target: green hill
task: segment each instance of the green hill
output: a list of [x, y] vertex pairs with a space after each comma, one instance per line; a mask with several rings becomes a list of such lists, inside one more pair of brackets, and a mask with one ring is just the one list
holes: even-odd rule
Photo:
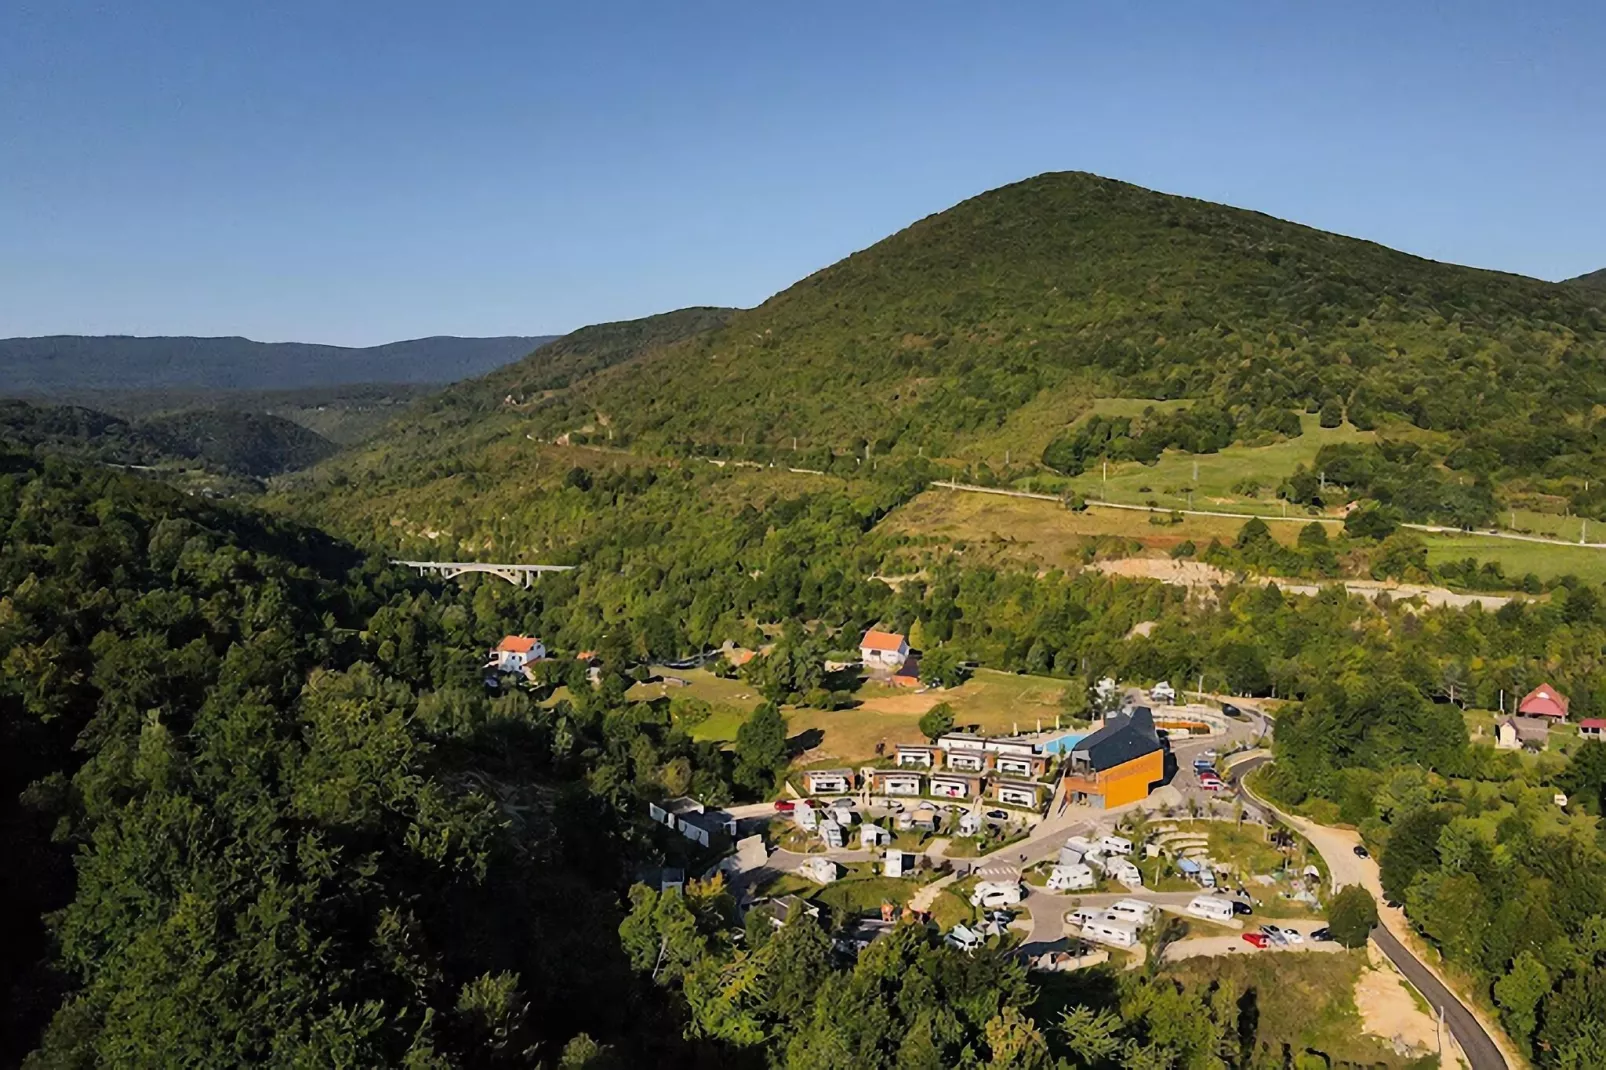
[[282, 417], [256, 413], [215, 410], [186, 411], [133, 422], [95, 410], [72, 405], [36, 405], [25, 402], [0, 400], [0, 438], [21, 446], [109, 464], [149, 467], [197, 465], [223, 474], [263, 478], [310, 465], [331, 456], [337, 447], [325, 438]]
[[1562, 284], [1592, 291], [1606, 291], [1606, 267], [1595, 271], [1566, 280]]
[[[1440, 263], [1251, 212], [1077, 173], [1047, 174], [972, 198], [820, 271], [749, 311], [697, 310], [577, 331], [521, 363], [452, 388], [305, 482], [322, 499], [331, 481], [362, 486], [360, 497], [337, 493], [314, 506], [327, 523], [354, 509], [380, 525], [393, 504], [413, 521], [449, 488], [457, 517], [484, 509], [503, 517], [510, 483], [531, 479], [535, 443], [557, 441], [627, 450], [641, 458], [703, 455], [852, 473], [864, 459], [924, 458], [959, 474], [985, 469], [1004, 480], [1049, 469], [1072, 475], [1098, 457], [1152, 463], [1168, 450], [1211, 454], [1233, 444], [1266, 445], [1302, 434], [1301, 412], [1375, 435], [1319, 454], [1314, 443], [1285, 496], [1306, 505], [1336, 504], [1317, 462], [1343, 473], [1337, 493], [1398, 501], [1406, 517], [1461, 525], [1489, 523], [1498, 504], [1606, 511], [1606, 491], [1589, 478], [1606, 456], [1595, 404], [1606, 396], [1606, 315], [1574, 287]], [[1182, 400], [1093, 426], [1081, 421], [1099, 397]]]

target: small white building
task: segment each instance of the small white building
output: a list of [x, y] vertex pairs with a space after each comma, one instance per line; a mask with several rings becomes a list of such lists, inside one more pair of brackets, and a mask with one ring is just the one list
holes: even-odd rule
[[798, 869], [800, 875], [816, 883], [827, 884], [834, 882], [839, 877], [839, 867], [834, 861], [820, 856], [809, 857]]
[[815, 807], [804, 800], [796, 804], [793, 812], [797, 825], [806, 830], [815, 830], [818, 826], [820, 818]]
[[546, 648], [539, 638], [521, 636], [507, 635], [489, 652], [490, 663], [499, 670], [507, 672], [521, 672], [529, 663], [546, 658]]
[[1138, 943], [1138, 926], [1132, 922], [1106, 915], [1091, 919], [1082, 925], [1080, 936], [1086, 940], [1123, 948], [1132, 947]]
[[806, 788], [810, 795], [829, 794], [843, 794], [853, 791], [853, 772], [847, 769], [809, 770], [803, 774]]
[[915, 873], [917, 865], [917, 855], [896, 850], [889, 850], [885, 853], [883, 866], [884, 876], [899, 878]]
[[1108, 912], [1116, 918], [1134, 923], [1141, 928], [1151, 923], [1158, 909], [1155, 904], [1140, 899], [1126, 898], [1117, 901], [1108, 908]]
[[1008, 805], [1036, 810], [1039, 804], [1039, 786], [1031, 782], [997, 780], [994, 784], [994, 796], [998, 802]]
[[917, 796], [921, 794], [922, 784], [922, 777], [920, 773], [889, 771], [879, 771], [872, 776], [872, 790], [887, 796]]
[[980, 773], [987, 768], [987, 752], [980, 748], [956, 748], [946, 749], [945, 756], [945, 766], [956, 771]]
[[866, 668], [898, 669], [910, 655], [910, 648], [905, 635], [872, 629], [867, 631], [861, 640], [861, 658]]
[[972, 811], [967, 811], [959, 816], [957, 824], [957, 835], [964, 837], [972, 837], [980, 834], [982, 826], [982, 820], [979, 814]]
[[940, 750], [932, 746], [898, 744], [894, 755], [896, 763], [899, 767], [915, 767], [928, 769], [935, 768]]
[[1229, 922], [1233, 920], [1235, 911], [1231, 901], [1217, 896], [1201, 895], [1193, 898], [1185, 908], [1188, 914], [1215, 922]]
[[1062, 892], [1087, 890], [1096, 887], [1096, 878], [1091, 868], [1083, 864], [1078, 863], [1069, 865], [1057, 865], [1053, 867], [1048, 878], [1047, 887], [1050, 891]]
[[982, 781], [981, 777], [962, 774], [962, 773], [933, 773], [929, 778], [930, 792], [933, 796], [957, 799], [972, 799], [979, 795]]
[[893, 837], [889, 831], [877, 825], [867, 823], [861, 827], [860, 834], [861, 847], [865, 849], [874, 849], [889, 843]]

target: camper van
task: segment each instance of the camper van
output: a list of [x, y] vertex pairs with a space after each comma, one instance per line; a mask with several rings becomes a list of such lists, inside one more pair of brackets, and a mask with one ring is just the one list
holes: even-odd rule
[[1096, 879], [1091, 869], [1086, 865], [1078, 863], [1069, 865], [1061, 864], [1052, 868], [1046, 885], [1049, 891], [1075, 891], [1093, 889], [1096, 884]]
[[1187, 914], [1220, 923], [1228, 923], [1234, 919], [1234, 907], [1230, 900], [1215, 896], [1201, 895], [1193, 898], [1186, 907]]
[[1124, 858], [1117, 857], [1110, 860], [1105, 867], [1105, 874], [1130, 889], [1143, 888], [1143, 880], [1141, 872], [1136, 865]]
[[1106, 917], [1106, 912], [1095, 907], [1083, 906], [1069, 912], [1065, 915], [1066, 923], [1081, 927], [1093, 921]]
[[1089, 921], [1083, 925], [1080, 934], [1082, 939], [1124, 948], [1134, 946], [1138, 941], [1138, 926], [1133, 922], [1107, 916], [1103, 916]]
[[1106, 835], [1099, 842], [1099, 848], [1104, 854], [1128, 856], [1133, 852], [1133, 844], [1128, 840], [1119, 836]]
[[1108, 913], [1120, 920], [1129, 921], [1140, 927], [1145, 926], [1150, 923], [1157, 909], [1155, 905], [1146, 901], [1128, 898], [1117, 901], [1108, 908]]
[[971, 897], [971, 904], [989, 909], [1014, 905], [1022, 901], [1023, 895], [1020, 881], [981, 881], [976, 887]]

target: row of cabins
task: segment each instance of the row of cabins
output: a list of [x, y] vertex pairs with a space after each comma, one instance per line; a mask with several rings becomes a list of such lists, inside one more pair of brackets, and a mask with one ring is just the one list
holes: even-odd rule
[[[1011, 779], [977, 773], [950, 771], [919, 772], [902, 769], [877, 769], [869, 772], [867, 786], [872, 793], [892, 797], [916, 797], [927, 796], [962, 801], [989, 798], [1006, 805], [1036, 809], [1042, 804], [1051, 786], [1034, 781]], [[803, 775], [806, 790], [812, 795], [846, 794], [855, 790], [858, 781], [853, 771], [848, 769], [807, 770]]]

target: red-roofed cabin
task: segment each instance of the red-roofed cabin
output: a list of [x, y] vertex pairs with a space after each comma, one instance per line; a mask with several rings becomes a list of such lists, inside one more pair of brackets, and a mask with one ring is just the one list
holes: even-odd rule
[[1539, 686], [1525, 696], [1518, 705], [1517, 712], [1525, 716], [1550, 718], [1557, 721], [1565, 720], [1568, 714], [1568, 699], [1548, 683]]
[[861, 641], [861, 658], [867, 668], [895, 669], [901, 667], [908, 658], [910, 650], [906, 637], [900, 634], [871, 629], [867, 631]]
[[1579, 722], [1578, 728], [1579, 734], [1582, 739], [1599, 741], [1606, 740], [1606, 719], [1586, 719]]
[[533, 637], [508, 635], [504, 637], [490, 653], [491, 664], [501, 671], [514, 672], [522, 671], [529, 663], [546, 657], [546, 650], [541, 640]]

